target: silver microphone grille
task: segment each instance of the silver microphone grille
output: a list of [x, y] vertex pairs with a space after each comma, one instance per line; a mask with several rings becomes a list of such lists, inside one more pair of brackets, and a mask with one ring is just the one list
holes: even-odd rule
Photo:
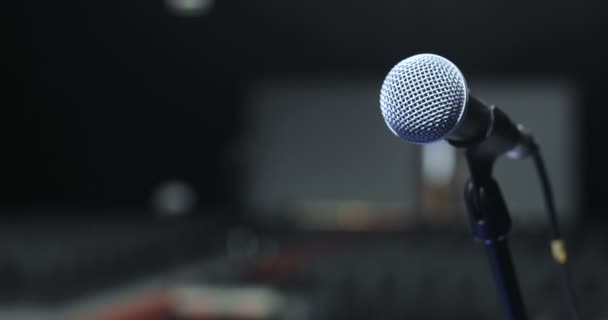
[[393, 132], [404, 140], [415, 143], [427, 143], [442, 139], [449, 135], [458, 124], [463, 115], [467, 101], [467, 87], [464, 77], [458, 68], [448, 60], [440, 56], [432, 54], [418, 54], [410, 57], [400, 62], [392, 68], [384, 80], [380, 94], [381, 111], [386, 123]]

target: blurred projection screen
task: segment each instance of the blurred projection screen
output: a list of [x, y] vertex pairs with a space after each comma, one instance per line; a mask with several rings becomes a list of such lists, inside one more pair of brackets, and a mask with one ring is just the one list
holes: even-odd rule
[[[356, 200], [375, 208], [389, 207], [403, 209], [403, 214], [421, 210], [422, 180], [421, 147], [401, 141], [388, 130], [380, 114], [378, 98], [381, 79], [317, 78], [316, 79], [276, 79], [259, 82], [252, 87], [248, 107], [250, 126], [247, 150], [248, 182], [247, 189], [248, 205], [263, 212], [275, 212], [304, 203], [338, 203]], [[474, 93], [483, 100], [497, 105], [532, 131], [541, 144], [552, 180], [560, 215], [567, 220], [574, 218], [578, 207], [577, 153], [575, 142], [578, 136], [577, 121], [577, 95], [574, 87], [567, 82], [552, 80], [526, 81], [493, 79], [475, 79], [469, 84]], [[495, 174], [501, 185], [515, 223], [533, 226], [545, 226], [546, 219], [540, 186], [531, 161], [518, 161], [500, 159], [497, 164]], [[464, 212], [464, 205], [461, 200], [463, 178], [468, 176], [459, 151], [459, 165], [456, 174], [454, 211]]]
[[249, 109], [251, 126], [249, 146], [250, 183], [248, 189], [250, 206], [266, 211], [306, 203], [337, 203], [359, 201], [374, 208], [393, 208], [404, 209], [416, 207], [418, 195], [418, 161], [419, 147], [403, 143], [388, 130], [381, 116], [378, 101], [381, 79], [370, 79], [356, 80], [344, 78], [327, 78], [323, 80], [315, 79], [278, 79], [259, 83], [252, 89]]

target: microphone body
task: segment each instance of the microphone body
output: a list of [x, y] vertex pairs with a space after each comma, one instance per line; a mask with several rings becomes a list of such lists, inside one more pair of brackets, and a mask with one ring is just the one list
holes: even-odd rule
[[486, 105], [470, 93], [463, 75], [455, 65], [445, 58], [432, 54], [420, 54], [405, 59], [392, 68], [383, 83], [380, 96], [381, 109], [385, 122], [394, 134], [409, 142], [420, 144], [430, 143], [443, 139], [455, 146], [466, 148], [476, 148], [487, 156], [497, 157], [504, 154], [511, 158], [520, 159], [525, 157], [535, 150], [536, 145], [528, 132], [520, 125], [515, 124], [507, 115], [495, 106]]

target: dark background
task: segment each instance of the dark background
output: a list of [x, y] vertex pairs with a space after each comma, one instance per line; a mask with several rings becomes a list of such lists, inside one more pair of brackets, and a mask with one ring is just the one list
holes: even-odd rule
[[[405, 57], [422, 52], [434, 52], [455, 61], [465, 75], [509, 77], [519, 79], [566, 79], [575, 85], [581, 98], [579, 164], [582, 224], [572, 231], [575, 247], [580, 250], [576, 287], [585, 297], [589, 314], [602, 315], [602, 273], [606, 260], [604, 183], [608, 178], [605, 131], [605, 74], [608, 70], [605, 41], [608, 30], [607, 5], [602, 1], [399, 1], [395, 0], [361, 1], [285, 1], [217, 0], [209, 13], [188, 17], [175, 16], [163, 1], [7, 1], [2, 4], [2, 57], [0, 168], [0, 254], [0, 302], [18, 297], [47, 301], [59, 286], [67, 291], [94, 290], [187, 261], [202, 260], [222, 250], [234, 237], [234, 224], [251, 225], [257, 235], [272, 234], [291, 243], [295, 236], [278, 222], [267, 230], [250, 221], [244, 188], [250, 176], [241, 149], [253, 125], [245, 100], [252, 85], [263, 79], [286, 77], [314, 79], [320, 75], [332, 75], [335, 79], [350, 78], [382, 79], [391, 66]], [[299, 273], [286, 283], [287, 291], [313, 287], [332, 294], [315, 296], [318, 301], [337, 301], [335, 305], [358, 305], [381, 296], [374, 292], [348, 298], [343, 293], [355, 292], [353, 284], [378, 270], [382, 303], [368, 302], [370, 310], [383, 303], [394, 307], [402, 302], [393, 299], [416, 286], [410, 317], [427, 319], [444, 318], [451, 314], [474, 319], [488, 310], [469, 309], [470, 301], [492, 297], [489, 314], [500, 312], [481, 248], [471, 246], [469, 232], [420, 229], [404, 234], [357, 239], [357, 244], [310, 270], [340, 270], [345, 279], [337, 284], [318, 274]], [[186, 180], [198, 195], [193, 215], [183, 220], [156, 220], [151, 197], [161, 183], [174, 180]], [[527, 267], [522, 278], [530, 280], [528, 297], [560, 299], [556, 273], [543, 276], [549, 266], [530, 263], [541, 256], [549, 264], [546, 248], [526, 245], [545, 236], [544, 232], [524, 235], [516, 241]], [[424, 274], [411, 278], [418, 282], [392, 286], [411, 273], [402, 271], [414, 259]], [[459, 298], [443, 310], [425, 299], [440, 293]], [[553, 304], [531, 303], [532, 314], [540, 315]], [[237, 242], [249, 243], [252, 231], [237, 230]], [[458, 295], [482, 282], [477, 298]], [[461, 270], [466, 280], [450, 282], [453, 270]], [[56, 243], [62, 254], [50, 252], [44, 243]], [[353, 269], [368, 262], [362, 277]], [[365, 313], [353, 311], [348, 320]], [[387, 277], [383, 266], [394, 269]], [[325, 290], [330, 282], [338, 289]], [[35, 272], [23, 266], [37, 265]]]
[[394, 62], [417, 52], [435, 52], [449, 57], [470, 75], [566, 76], [579, 86], [584, 102], [581, 149], [585, 218], [600, 217], [604, 204], [601, 183], [608, 173], [603, 164], [603, 77], [607, 67], [603, 39], [606, 31], [605, 6], [599, 1], [506, 2], [384, 1], [369, 3], [345, 1], [218, 1], [210, 14], [196, 18], [175, 18], [161, 1], [132, 1], [111, 3], [66, 1], [58, 2], [10, 2], [3, 12], [8, 31], [4, 41], [4, 121], [1, 207], [6, 210], [97, 210], [134, 208], [144, 212], [151, 186], [165, 178], [187, 178], [200, 190], [202, 206], [220, 206], [239, 202], [239, 167], [229, 150], [247, 131], [247, 112], [239, 102], [244, 88], [254, 80], [274, 75], [300, 75], [326, 73], [381, 76]]

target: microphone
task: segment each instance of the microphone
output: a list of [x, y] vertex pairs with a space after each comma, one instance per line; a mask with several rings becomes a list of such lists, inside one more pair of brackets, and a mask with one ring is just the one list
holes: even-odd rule
[[383, 83], [380, 94], [381, 112], [388, 127], [397, 136], [410, 143], [425, 144], [444, 139], [454, 146], [466, 148], [465, 154], [471, 176], [465, 186], [465, 198], [474, 237], [483, 240], [488, 249], [491, 265], [506, 314], [509, 319], [527, 319], [525, 307], [520, 292], [506, 239], [511, 223], [507, 207], [497, 183], [491, 176], [493, 163], [500, 156], [505, 155], [514, 159], [521, 159], [531, 155], [539, 174], [553, 234], [552, 247], [554, 259], [562, 268], [564, 286], [573, 320], [579, 318], [566, 263], [565, 247], [558, 226], [553, 197], [545, 166], [537, 144], [524, 127], [515, 123], [502, 111], [494, 105], [488, 106], [470, 93], [461, 71], [449, 60], [435, 54], [418, 54], [402, 60], [390, 70]]
[[536, 144], [524, 127], [516, 124], [503, 112], [494, 105], [488, 106], [470, 93], [464, 77], [459, 69], [450, 61], [438, 55], [432, 54], [418, 54], [402, 60], [390, 70], [383, 83], [380, 94], [380, 104], [383, 117], [388, 127], [395, 135], [408, 142], [419, 144], [431, 143], [443, 139], [457, 147], [476, 148], [489, 157], [497, 157], [504, 154], [513, 159], [522, 159], [536, 150]]

